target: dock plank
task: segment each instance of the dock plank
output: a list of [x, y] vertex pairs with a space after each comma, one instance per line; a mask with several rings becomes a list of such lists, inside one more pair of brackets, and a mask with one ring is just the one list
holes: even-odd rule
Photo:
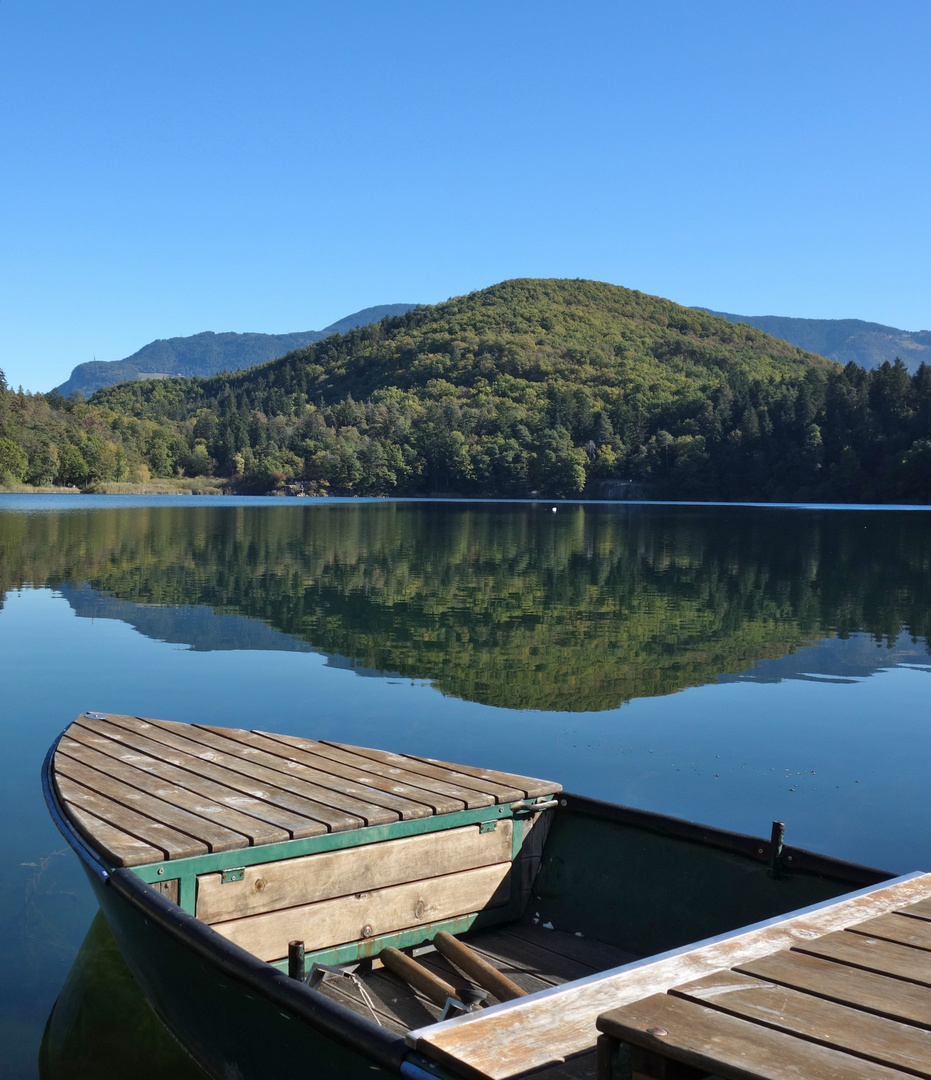
[[[596, 1022], [600, 1014], [713, 972], [747, 963], [787, 948], [816, 948], [823, 935], [857, 938], [841, 932], [847, 925], [893, 911], [931, 895], [931, 873], [890, 883], [808, 912], [787, 914], [785, 918], [649, 962], [613, 971], [549, 993], [513, 1002], [456, 1022], [409, 1033], [409, 1045], [437, 1062], [466, 1071], [470, 1076], [506, 1080], [592, 1049], [597, 1035]], [[888, 949], [902, 949], [921, 957], [922, 953], [886, 942]]]
[[902, 1080], [905, 1075], [901, 1069], [875, 1062], [722, 1012], [713, 1010], [691, 1000], [666, 994], [657, 994], [632, 1003], [601, 1018], [598, 1026], [608, 1034], [666, 1058], [732, 1080], [797, 1080], [801, 1077], [816, 1077], [820, 1080]]
[[[786, 1032], [808, 1041], [841, 1049], [845, 1052], [887, 1066], [906, 1069], [931, 1079], [931, 1031], [880, 1015], [862, 1012], [852, 1004], [828, 1000], [733, 971], [726, 971], [674, 988], [670, 993], [716, 1010]], [[837, 983], [842, 987], [847, 979], [840, 979]]]
[[860, 1009], [916, 1025], [931, 1027], [931, 988], [873, 972], [844, 966], [842, 979], [838, 979], [838, 963], [793, 950], [785, 950], [740, 965], [736, 971], [827, 999], [844, 1001]]
[[905, 945], [864, 936], [844, 930], [826, 935], [810, 942], [800, 943], [795, 947], [800, 951], [839, 962], [852, 967], [889, 975], [931, 987], [931, 955]]
[[911, 946], [918, 949], [931, 950], [931, 922], [915, 918], [909, 918], [906, 914], [898, 912], [868, 920], [848, 929], [853, 932]]

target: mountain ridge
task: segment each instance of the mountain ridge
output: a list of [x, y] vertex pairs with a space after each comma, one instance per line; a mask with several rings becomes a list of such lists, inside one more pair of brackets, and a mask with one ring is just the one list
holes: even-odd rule
[[330, 336], [386, 317], [405, 313], [418, 305], [408, 304], [390, 304], [369, 307], [344, 317], [321, 330], [279, 334], [223, 332], [204, 331], [197, 334], [154, 340], [122, 360], [86, 362], [75, 367], [68, 379], [53, 390], [66, 398], [78, 392], [88, 397], [98, 389], [129, 380], [182, 376], [189, 377], [208, 377], [224, 371], [238, 371], [259, 365]]
[[699, 306], [698, 309], [737, 324], [745, 323], [799, 347], [845, 364], [851, 361], [866, 369], [875, 369], [885, 362], [900, 358], [910, 372], [915, 372], [922, 362], [931, 364], [931, 330], [907, 331], [882, 324], [856, 319], [812, 319], [769, 315], [745, 316]]

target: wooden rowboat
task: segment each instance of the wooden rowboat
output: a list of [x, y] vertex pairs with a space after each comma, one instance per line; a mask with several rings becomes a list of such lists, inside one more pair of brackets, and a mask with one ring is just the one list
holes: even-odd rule
[[557, 782], [381, 751], [256, 731], [184, 724], [112, 714], [84, 713], [52, 745], [43, 768], [43, 784], [51, 815], [81, 860], [120, 950], [155, 1012], [207, 1073], [218, 1080], [295, 1076], [446, 1078], [580, 1077], [595, 1076], [600, 1030], [602, 1075], [618, 1073], [618, 1048], [639, 1045], [624, 1026], [623, 1008], [664, 992], [686, 977], [712, 976], [735, 955], [755, 957], [788, 946], [796, 933], [831, 934], [855, 918], [879, 915], [931, 888], [931, 877], [888, 882], [884, 873], [785, 846], [778, 829], [765, 841], [564, 793]]

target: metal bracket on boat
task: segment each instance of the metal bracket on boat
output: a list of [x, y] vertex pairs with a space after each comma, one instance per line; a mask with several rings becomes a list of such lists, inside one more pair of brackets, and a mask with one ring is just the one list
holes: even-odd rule
[[534, 814], [546, 809], [557, 807], [559, 804], [559, 799], [552, 799], [548, 800], [533, 802], [518, 801], [511, 804], [510, 809], [513, 815], [527, 815]]
[[308, 986], [313, 990], [322, 983], [332, 978], [349, 976], [353, 973], [349, 968], [327, 965], [315, 961], [305, 979]]
[[316, 989], [324, 982], [337, 977], [349, 979], [356, 987], [363, 1001], [368, 1008], [375, 1023], [382, 1027], [382, 1021], [378, 1014], [373, 1001], [361, 980], [355, 973], [355, 969], [358, 965], [342, 967], [327, 965], [315, 961], [304, 980], [310, 989]]
[[769, 877], [778, 878], [783, 876], [783, 851], [785, 832], [785, 822], [773, 821], [772, 826], [769, 860]]
[[455, 1016], [462, 1015], [476, 1011], [482, 1008], [488, 996], [486, 991], [474, 988], [464, 988], [459, 991], [459, 999], [452, 997], [447, 998], [446, 1004], [440, 1017], [440, 1022]]

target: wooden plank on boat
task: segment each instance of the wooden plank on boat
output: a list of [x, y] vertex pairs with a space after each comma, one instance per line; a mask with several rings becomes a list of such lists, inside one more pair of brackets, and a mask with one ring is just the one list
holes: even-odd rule
[[796, 1080], [800, 1077], [816, 1077], [823, 1080], [902, 1080], [907, 1074], [899, 1068], [872, 1061], [725, 1013], [687, 999], [666, 994], [656, 994], [609, 1013], [598, 1023], [605, 1033], [658, 1055], [730, 1080]]
[[[260, 788], [255, 795], [243, 791], [243, 777], [218, 767], [205, 768], [202, 762], [197, 772], [181, 766], [180, 762], [189, 760], [186, 756], [139, 736], [134, 738], [114, 728], [116, 738], [100, 732], [111, 726], [102, 721], [93, 721], [95, 728], [72, 724], [66, 737], [73, 741], [152, 776], [163, 779], [234, 808], [254, 819], [258, 828], [265, 824], [252, 843], [266, 843], [265, 836], [287, 838], [325, 832], [325, 828], [317, 822], [309, 823], [307, 818], [279, 807], [260, 796], [266, 794]], [[232, 787], [225, 781], [238, 778], [239, 787]], [[221, 776], [221, 781], [213, 780], [211, 776]]]
[[434, 800], [438, 800], [438, 812], [444, 813], [493, 805], [496, 801], [492, 795], [465, 788], [440, 777], [429, 777], [408, 767], [411, 763], [402, 759], [402, 764], [393, 764], [373, 758], [364, 752], [364, 748], [326, 742], [321, 742], [318, 753], [333, 760], [373, 774], [397, 781], [430, 793]]
[[[502, 796], [499, 801], [507, 801], [513, 798], [537, 798], [562, 791], [562, 785], [552, 781], [494, 770], [483, 769], [478, 767], [459, 765], [417, 755], [407, 755], [407, 759], [412, 760], [443, 769], [453, 770], [462, 777], [472, 778], [503, 789]], [[519, 792], [514, 796], [507, 794], [513, 791]]]
[[304, 940], [306, 951], [314, 951], [503, 905], [509, 899], [510, 863], [505, 863], [381, 889], [377, 889], [279, 911], [213, 924], [213, 929], [263, 960], [276, 960], [286, 955], [288, 940]]
[[[194, 840], [189, 836], [121, 805], [78, 783], [56, 771], [55, 781], [61, 798], [68, 807], [77, 822], [77, 811], [83, 810], [94, 817], [108, 823], [119, 820], [122, 831], [155, 848], [167, 855], [174, 852], [170, 857], [184, 857], [208, 853], [208, 846], [203, 842]], [[114, 861], [121, 865], [125, 863], [125, 856], [118, 850]], [[88, 838], [96, 842], [96, 834], [88, 834]]]
[[219, 765], [264, 786], [271, 785], [274, 789], [268, 796], [278, 804], [302, 814], [325, 825], [327, 830], [334, 832], [362, 827], [363, 819], [333, 808], [319, 798], [320, 791], [296, 778], [289, 781], [279, 773], [254, 764], [245, 755], [241, 757], [212, 749], [188, 737], [194, 730], [192, 726], [168, 724], [134, 717], [109, 715], [113, 723], [128, 730], [145, 735], [155, 742], [162, 742], [174, 749], [182, 750], [188, 755], [192, 767], [198, 767], [197, 762]]
[[232, 807], [227, 803], [228, 792], [217, 785], [198, 783], [193, 774], [188, 774], [193, 782], [193, 788], [176, 784], [134, 764], [113, 759], [65, 735], [59, 744], [58, 753], [97, 770], [128, 786], [169, 802], [178, 807], [230, 829], [253, 845], [284, 841], [292, 838], [290, 833], [246, 814], [236, 807]]
[[361, 796], [363, 792], [367, 798], [377, 805], [396, 812], [403, 821], [431, 816], [434, 812], [424, 792], [388, 781], [369, 773], [363, 773], [316, 754], [307, 748], [314, 745], [307, 740], [279, 738], [271, 734], [230, 730], [230, 737], [278, 756], [286, 762], [294, 762], [311, 768], [319, 774], [319, 782], [325, 786], [338, 788], [349, 794]]
[[321, 785], [315, 772], [297, 762], [287, 761], [258, 748], [246, 745], [242, 741], [201, 726], [192, 725], [188, 734], [189, 739], [202, 745], [203, 752], [222, 755], [221, 760], [237, 762], [236, 767], [253, 775], [284, 786], [289, 790], [300, 790], [309, 798], [333, 810], [338, 810], [355, 819], [358, 824], [349, 827], [357, 827], [392, 823], [399, 820], [399, 814], [369, 801], [365, 791], [362, 800], [342, 790]]
[[118, 829], [107, 821], [87, 812], [78, 802], [68, 804], [69, 814], [79, 833], [89, 841], [115, 866], [129, 866], [162, 860], [166, 853], [164, 849], [153, 846], [122, 830]]
[[446, 797], [437, 798], [436, 792], [428, 792], [426, 788], [403, 783], [395, 778], [381, 777], [376, 773], [361, 769], [357, 765], [346, 765], [331, 754], [324, 753], [328, 748], [322, 743], [267, 731], [254, 731], [255, 738], [267, 740], [270, 745], [278, 745], [280, 753], [324, 771], [370, 788], [374, 799], [388, 798], [392, 800], [383, 805], [400, 808], [402, 819], [423, 818], [434, 813], [445, 813], [459, 808], [459, 800]]
[[475, 792], [487, 796], [497, 803], [511, 802], [528, 797], [528, 790], [539, 787], [538, 795], [549, 794], [562, 788], [533, 778], [516, 776], [489, 770], [480, 770], [412, 755], [403, 755], [377, 749], [354, 747], [327, 740], [326, 745], [356, 753], [376, 763], [396, 769], [401, 769], [422, 776], [422, 783], [432, 783], [436, 780], [454, 782], [462, 790]]
[[[421, 761], [352, 747], [264, 733], [160, 721], [119, 714], [88, 714], [78, 717], [61, 741], [57, 758], [65, 772], [81, 766], [95, 770], [95, 774], [81, 774], [91, 790], [99, 785], [115, 807], [124, 802], [138, 810], [142, 795], [161, 799], [164, 823], [218, 851], [301, 838], [488, 806], [513, 793], [490, 778], [477, 779], [467, 767], [426, 765]], [[149, 858], [139, 844], [118, 843], [122, 824], [118, 817], [99, 819], [118, 832], [107, 835], [119, 865], [139, 865]], [[167, 858], [178, 858], [183, 846], [153, 844]], [[207, 831], [193, 826], [186, 813], [207, 822]], [[522, 862], [529, 877], [535, 868], [532, 858]], [[521, 792], [538, 782], [528, 779]]]
[[316, 803], [305, 806], [303, 800], [297, 801], [282, 789], [262, 784], [252, 778], [212, 761], [193, 757], [189, 752], [152, 739], [130, 727], [123, 727], [108, 720], [81, 718], [67, 730], [78, 738], [88, 740], [98, 736], [103, 742], [93, 741], [94, 747], [102, 751], [108, 746], [108, 753], [117, 755], [127, 751], [148, 754], [153, 760], [192, 775], [206, 778], [219, 784], [232, 793], [230, 800], [237, 806], [237, 799], [252, 800], [262, 804], [265, 819], [288, 830], [293, 837], [304, 837], [325, 834], [328, 830], [324, 822], [288, 807], [295, 806], [310, 812], [316, 809]]
[[66, 778], [81, 784], [85, 788], [107, 799], [115, 809], [115, 816], [109, 819], [125, 831], [132, 831], [124, 821], [126, 813], [142, 815], [151, 820], [168, 826], [179, 834], [203, 844], [206, 850], [215, 852], [231, 850], [244, 846], [245, 838], [227, 827], [157, 796], [140, 791], [109, 775], [87, 766], [65, 754], [55, 756], [55, 774], [61, 781]]
[[294, 907], [355, 893], [363, 887], [369, 890], [510, 861], [513, 822], [507, 820], [498, 822], [494, 831], [484, 832], [476, 825], [295, 858], [245, 868], [242, 881], [222, 883], [222, 874], [205, 874], [198, 878], [196, 915], [204, 922], [213, 923], [265, 912]]
[[[845, 927], [931, 897], [931, 873], [881, 886], [805, 913], [789, 915], [777, 921], [626, 970], [615, 971], [547, 994], [509, 1003], [483, 1014], [473, 1014], [456, 1022], [409, 1033], [408, 1042], [418, 1051], [471, 1077], [504, 1080], [591, 1049], [597, 1036], [596, 1021], [600, 1014], [713, 972], [743, 965], [780, 950], [799, 947], [810, 953], [825, 934], [856, 939], [859, 935], [835, 933]], [[920, 957], [921, 951], [882, 942], [888, 949], [901, 949]]]

